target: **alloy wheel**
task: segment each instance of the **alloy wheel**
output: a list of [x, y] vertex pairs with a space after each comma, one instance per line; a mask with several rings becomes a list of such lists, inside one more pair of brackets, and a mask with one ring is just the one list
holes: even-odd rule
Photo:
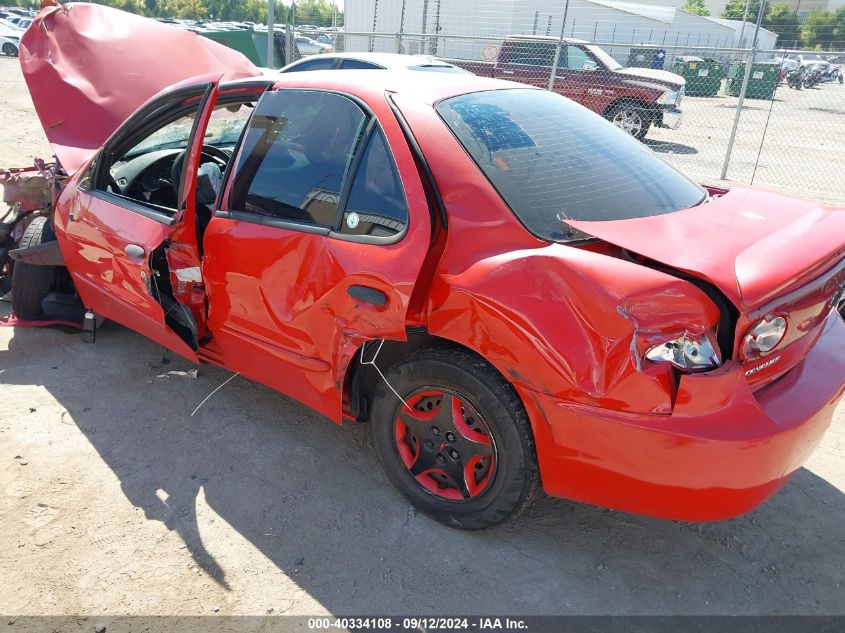
[[643, 127], [643, 119], [640, 113], [636, 110], [629, 108], [622, 108], [612, 118], [613, 123], [624, 131], [633, 136], [639, 135]]

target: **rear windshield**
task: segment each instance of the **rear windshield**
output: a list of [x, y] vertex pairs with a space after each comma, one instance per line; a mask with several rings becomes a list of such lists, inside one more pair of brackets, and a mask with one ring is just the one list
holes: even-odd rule
[[615, 220], [664, 214], [697, 205], [707, 197], [705, 191], [671, 167], [640, 142], [591, 111], [559, 95], [542, 90], [512, 89], [472, 93], [447, 99], [437, 105], [438, 113], [526, 228], [540, 238], [552, 241], [566, 241], [585, 237], [567, 226], [567, 220]]
[[406, 67], [410, 70], [419, 71], [437, 72], [459, 74], [471, 74], [467, 71], [455, 66], [439, 64], [423, 64], [421, 65], [417, 65]]

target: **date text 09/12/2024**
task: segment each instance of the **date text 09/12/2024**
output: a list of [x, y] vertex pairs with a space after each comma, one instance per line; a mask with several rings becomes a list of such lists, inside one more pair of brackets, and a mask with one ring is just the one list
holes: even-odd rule
[[517, 618], [483, 617], [472, 618], [462, 617], [405, 617], [400, 620], [388, 617], [356, 617], [342, 618], [308, 618], [308, 630], [334, 629], [355, 630], [427, 630], [527, 630], [527, 625], [525, 621]]

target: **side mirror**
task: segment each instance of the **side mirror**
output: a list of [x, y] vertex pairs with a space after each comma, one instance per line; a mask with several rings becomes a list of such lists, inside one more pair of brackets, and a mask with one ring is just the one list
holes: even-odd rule
[[582, 64], [582, 70], [589, 71], [594, 71], [598, 69], [598, 66], [596, 62], [591, 60], [585, 60]]

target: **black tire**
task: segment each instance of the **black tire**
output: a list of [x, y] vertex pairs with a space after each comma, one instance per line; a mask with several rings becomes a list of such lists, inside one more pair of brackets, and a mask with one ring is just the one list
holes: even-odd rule
[[[35, 265], [16, 262], [13, 269], [12, 282], [12, 309], [17, 317], [24, 320], [35, 320], [43, 315], [42, 301], [53, 288], [56, 282], [59, 267]], [[19, 247], [26, 248], [53, 241], [56, 239], [48, 218], [40, 216], [33, 219], [23, 234]]]
[[624, 101], [612, 106], [608, 111], [606, 117], [612, 123], [638, 140], [644, 139], [652, 123], [652, 118], [648, 109], [639, 104], [632, 102]]
[[6, 42], [2, 48], [3, 55], [15, 57], [18, 55], [18, 49], [14, 44]]
[[[394, 364], [386, 374], [387, 380], [407, 402], [417, 394], [439, 390], [450, 400], [454, 396], [460, 406], [465, 402], [480, 415], [480, 423], [464, 416], [465, 423], [482, 426], [489, 431], [495, 467], [491, 466], [483, 489], [475, 496], [453, 500], [443, 498], [420, 483], [419, 477], [430, 477], [444, 489], [448, 488], [443, 472], [427, 471], [415, 476], [403, 460], [397, 438], [397, 417], [404, 406], [382, 380], [377, 386], [371, 416], [375, 447], [385, 471], [392, 482], [412, 505], [439, 522], [461, 529], [482, 529], [499, 523], [518, 514], [534, 501], [539, 491], [539, 477], [534, 442], [527, 414], [515, 390], [495, 369], [475, 354], [456, 347], [431, 347], [418, 350]], [[480, 463], [470, 455], [463, 464], [458, 457], [448, 464], [474, 477]], [[445, 432], [439, 448], [432, 444], [430, 452], [437, 452], [438, 459], [451, 448], [446, 445], [450, 433]], [[422, 458], [423, 445], [414, 435], [411, 439], [417, 446], [416, 459]], [[465, 436], [452, 446], [463, 449], [467, 445]], [[438, 431], [432, 419], [425, 430]], [[438, 399], [433, 412], [438, 412], [441, 405]]]

